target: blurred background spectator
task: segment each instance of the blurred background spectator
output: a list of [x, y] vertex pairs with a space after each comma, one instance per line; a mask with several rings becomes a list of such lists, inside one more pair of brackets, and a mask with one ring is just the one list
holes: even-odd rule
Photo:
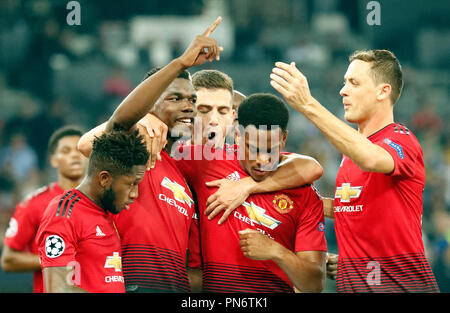
[[[332, 112], [343, 118], [343, 109], [339, 93], [350, 53], [359, 49], [382, 48], [394, 51], [403, 66], [405, 86], [401, 97], [395, 108], [396, 121], [407, 125], [415, 133], [422, 145], [427, 173], [424, 197], [423, 232], [426, 252], [442, 292], [450, 292], [450, 122], [450, 21], [450, 3], [446, 0], [428, 1], [424, 7], [421, 0], [380, 0], [381, 25], [367, 25], [367, 0], [173, 0], [169, 2], [162, 0], [97, 1], [80, 0], [81, 25], [69, 26], [66, 21], [68, 0], [2, 0], [0, 5], [0, 246], [16, 203], [30, 191], [56, 178], [46, 158], [47, 141], [51, 133], [62, 124], [75, 123], [89, 129], [105, 121], [119, 103], [140, 81], [151, 67], [161, 66], [184, 51], [191, 39], [220, 15], [225, 19], [213, 35], [225, 49], [220, 62], [210, 63], [196, 69], [215, 68], [225, 72], [234, 79], [235, 88], [245, 94], [257, 92], [276, 92], [269, 86], [269, 75], [275, 61], [295, 61], [307, 77], [314, 96]], [[320, 161], [326, 172], [316, 185], [324, 196], [333, 196], [334, 181], [341, 157], [322, 135], [297, 112], [291, 118], [287, 150], [311, 155]], [[0, 292], [31, 292], [31, 276], [0, 273]], [[337, 252], [333, 221], [327, 221], [327, 235], [330, 252]], [[327, 280], [326, 292], [335, 292], [334, 281]]]

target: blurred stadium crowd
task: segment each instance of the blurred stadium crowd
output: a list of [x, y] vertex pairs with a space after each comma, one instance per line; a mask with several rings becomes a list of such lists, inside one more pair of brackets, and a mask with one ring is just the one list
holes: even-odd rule
[[[403, 66], [405, 87], [395, 109], [396, 121], [407, 125], [418, 137], [423, 149], [427, 175], [424, 196], [423, 232], [428, 257], [442, 292], [450, 292], [450, 122], [450, 27], [449, 22], [450, 4], [445, 0], [428, 1], [426, 9], [420, 0], [402, 1], [378, 1], [381, 5], [381, 26], [369, 26], [366, 21], [368, 0], [320, 0], [173, 0], [169, 1], [157, 0], [107, 1], [79, 1], [81, 9], [81, 25], [69, 26], [66, 21], [68, 1], [56, 0], [0, 0], [0, 246], [16, 203], [31, 191], [57, 178], [46, 157], [47, 139], [55, 129], [66, 124], [77, 124], [88, 130], [104, 121], [151, 67], [163, 65], [186, 48], [180, 29], [153, 25], [186, 25], [186, 29], [195, 29], [197, 21], [208, 21], [198, 26], [203, 27], [220, 15], [227, 25], [222, 35], [225, 51], [221, 60], [199, 68], [216, 68], [230, 75], [234, 80], [235, 88], [245, 94], [257, 92], [276, 92], [269, 86], [269, 75], [275, 61], [294, 61], [308, 79], [313, 95], [332, 112], [343, 117], [343, 108], [339, 94], [349, 55], [354, 50], [371, 48], [388, 49], [396, 54]], [[333, 196], [335, 179], [341, 157], [322, 135], [298, 113], [292, 112], [286, 150], [314, 156], [323, 165], [325, 175], [315, 184], [324, 196]], [[13, 286], [20, 278], [2, 273], [8, 279], [0, 279], [0, 292], [32, 290], [25, 285]], [[330, 252], [337, 252], [332, 221], [327, 221], [327, 238]], [[334, 283], [330, 280], [325, 292], [334, 292]]]

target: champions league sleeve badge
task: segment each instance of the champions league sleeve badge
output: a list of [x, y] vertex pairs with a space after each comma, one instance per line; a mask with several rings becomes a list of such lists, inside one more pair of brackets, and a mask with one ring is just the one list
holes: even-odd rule
[[60, 236], [55, 235], [51, 235], [46, 238], [45, 245], [45, 252], [47, 257], [52, 258], [56, 258], [62, 255], [65, 249], [65, 244], [63, 240]]

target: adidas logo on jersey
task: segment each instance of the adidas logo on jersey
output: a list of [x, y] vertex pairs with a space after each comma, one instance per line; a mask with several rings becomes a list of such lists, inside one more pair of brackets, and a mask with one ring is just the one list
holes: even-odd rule
[[240, 180], [240, 176], [238, 172], [236, 171], [232, 173], [227, 176], [226, 179], [234, 181], [238, 181]]
[[106, 236], [101, 230], [99, 226], [97, 224], [96, 231], [96, 236]]

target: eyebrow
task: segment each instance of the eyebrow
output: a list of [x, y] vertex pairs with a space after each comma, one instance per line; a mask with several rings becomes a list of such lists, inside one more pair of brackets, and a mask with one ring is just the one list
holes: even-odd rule
[[[224, 108], [231, 109], [233, 108], [230, 106], [224, 105], [220, 105], [217, 107], [219, 110]], [[209, 104], [202, 103], [198, 103], [197, 106], [200, 106], [213, 107], [213, 105]]]
[[[272, 150], [278, 148], [279, 145], [277, 144], [279, 143], [275, 144], [268, 148], [270, 148], [270, 150]], [[248, 144], [249, 148], [260, 149], [260, 148], [256, 146], [249, 143]]]
[[61, 144], [63, 145], [58, 145], [57, 148], [58, 149], [68, 148], [72, 148], [72, 146], [68, 144]]
[[344, 80], [357, 80], [357, 78], [353, 76], [344, 76]]
[[173, 96], [183, 97], [190, 98], [197, 98], [197, 95], [195, 94], [189, 94], [189, 95], [181, 93], [182, 92], [169, 92], [166, 96], [166, 97]]

